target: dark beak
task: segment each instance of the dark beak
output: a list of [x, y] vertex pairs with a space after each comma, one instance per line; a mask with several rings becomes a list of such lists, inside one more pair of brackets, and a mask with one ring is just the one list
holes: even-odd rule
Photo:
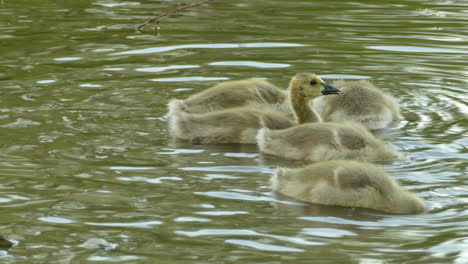
[[338, 94], [340, 93], [340, 90], [337, 88], [324, 82], [322, 84], [324, 88], [321, 92], [323, 95]]

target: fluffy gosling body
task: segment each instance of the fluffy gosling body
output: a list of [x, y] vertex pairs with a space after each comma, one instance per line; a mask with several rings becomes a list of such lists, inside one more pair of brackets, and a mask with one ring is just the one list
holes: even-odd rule
[[392, 123], [402, 119], [397, 101], [390, 95], [377, 88], [368, 81], [364, 80], [356, 81], [350, 81], [346, 82], [342, 80], [332, 83], [342, 91], [339, 96], [320, 97], [313, 100], [312, 105], [314, 110], [321, 116], [324, 121], [336, 122], [353, 121], [365, 125], [368, 129], [375, 130], [386, 128]]
[[419, 214], [425, 211], [424, 205], [422, 199], [410, 192], [401, 188], [397, 181], [389, 176], [380, 168], [368, 163], [346, 160], [334, 160], [315, 163], [302, 168], [293, 169], [283, 168], [278, 168], [270, 180], [273, 191], [287, 196], [299, 201], [319, 204], [349, 207], [356, 207], [367, 208], [395, 214]]
[[252, 107], [240, 107], [227, 109], [205, 113], [190, 113], [186, 111], [184, 104], [177, 101], [171, 101], [169, 104], [169, 130], [176, 138], [188, 140], [193, 143], [207, 144], [222, 143], [246, 143], [255, 144], [257, 131], [262, 125], [270, 129], [283, 129], [291, 126], [297, 122], [302, 123], [319, 121], [319, 116], [309, 108], [308, 102], [312, 99], [323, 94], [330, 94], [339, 93], [338, 89], [322, 81], [319, 77], [314, 74], [306, 73], [301, 73], [295, 75], [291, 80], [289, 86], [289, 102], [294, 112], [297, 121], [293, 121], [285, 114], [272, 108]]
[[256, 144], [255, 138], [257, 131], [260, 127], [260, 121], [264, 122], [264, 125], [272, 129], [282, 129], [290, 127], [293, 125], [290, 119], [278, 112], [267, 110], [259, 110], [249, 107], [235, 108], [200, 114], [196, 114], [186, 113], [182, 111], [172, 117], [170, 124], [170, 129], [176, 138], [188, 140], [191, 144], [214, 144], [233, 143]]
[[404, 157], [372, 134], [362, 125], [355, 123], [311, 123], [294, 126], [283, 130], [272, 130], [267, 128], [263, 128], [258, 131], [257, 138], [257, 143], [261, 152], [291, 159], [309, 161], [318, 161], [340, 159], [352, 159], [376, 162], [386, 162], [404, 159]]
[[202, 113], [249, 105], [250, 104], [264, 104], [279, 105], [286, 101], [287, 95], [285, 94], [277, 87], [264, 80], [252, 79], [247, 80], [227, 81], [218, 84], [199, 93], [195, 94], [184, 100], [173, 99], [173, 104], [177, 103], [182, 110], [189, 113]]

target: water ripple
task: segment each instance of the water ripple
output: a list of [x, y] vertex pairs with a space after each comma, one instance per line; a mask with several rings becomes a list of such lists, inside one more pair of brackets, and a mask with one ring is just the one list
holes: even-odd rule
[[32, 199], [23, 196], [11, 194], [10, 195], [6, 195], [4, 198], [0, 197], [0, 203], [9, 203], [17, 200], [24, 201], [28, 201]]
[[173, 220], [175, 222], [211, 222], [211, 220], [206, 218], [197, 217], [185, 216], [181, 216], [183, 217], [178, 217]]
[[310, 241], [302, 238], [286, 236], [274, 235], [266, 234], [251, 230], [247, 229], [202, 229], [195, 231], [175, 231], [176, 234], [183, 235], [190, 237], [211, 236], [244, 236], [265, 237], [270, 238], [295, 244], [305, 246], [310, 246], [323, 245], [323, 243], [321, 242]]
[[181, 170], [188, 171], [197, 171], [218, 172], [237, 172], [248, 173], [253, 172], [266, 173], [270, 173], [274, 170], [273, 169], [264, 167], [250, 166], [209, 166], [205, 167], [182, 167], [178, 168]]
[[195, 212], [195, 214], [211, 216], [225, 216], [238, 215], [249, 214], [248, 212], [244, 211], [201, 211], [199, 212]]
[[132, 182], [145, 182], [153, 184], [159, 184], [163, 183], [163, 180], [182, 181], [183, 179], [179, 177], [166, 177], [150, 178], [138, 176], [133, 176], [135, 177], [117, 177], [117, 180]]
[[225, 49], [230, 48], [228, 49], [239, 48], [274, 48], [291, 47], [295, 47], [306, 46], [302, 44], [286, 43], [243, 43], [241, 44], [194, 44], [178, 45], [162, 47], [157, 47], [141, 49], [137, 50], [127, 51], [109, 54], [112, 55], [128, 55], [145, 54], [158, 53], [170, 51], [180, 49]]
[[215, 62], [209, 63], [209, 65], [218, 66], [243, 66], [259, 68], [284, 68], [292, 66], [290, 64], [272, 63], [268, 63], [252, 61], [222, 61], [220, 62]]
[[450, 53], [467, 54], [468, 50], [457, 49], [447, 48], [439, 48], [415, 46], [367, 46], [366, 48], [370, 49], [379, 50], [391, 51], [402, 52], [425, 53]]
[[178, 154], [196, 154], [201, 153], [205, 151], [204, 149], [175, 149], [163, 148], [163, 150], [169, 150], [171, 151], [159, 152], [155, 152], [158, 154], [165, 154], [169, 155]]
[[38, 220], [45, 222], [51, 223], [64, 224], [68, 224], [76, 222], [73, 220], [61, 217], [39, 217]]
[[99, 256], [95, 255], [87, 258], [87, 260], [94, 262], [100, 263], [109, 262], [127, 262], [127, 263], [131, 261], [141, 260], [144, 259], [143, 257], [139, 256], [132, 255], [116, 256]]
[[[171, 66], [159, 67], [153, 67], [139, 68], [135, 69], [135, 71], [140, 72], [153, 72], [151, 73], [159, 72], [176, 69], [187, 69], [194, 68], [198, 68], [201, 66], [195, 65], [169, 65]], [[107, 68], [106, 70], [108, 70]]]
[[53, 60], [58, 61], [76, 61], [84, 59], [81, 57], [62, 57], [60, 58], [56, 58]]
[[229, 78], [225, 77], [209, 77], [195, 76], [191, 76], [189, 77], [182, 77], [164, 78], [160, 78], [150, 79], [150, 81], [159, 82], [182, 82], [201, 81], [216, 81], [229, 80]]
[[264, 196], [255, 196], [237, 193], [236, 192], [216, 191], [210, 191], [206, 192], [195, 192], [195, 194], [218, 198], [227, 199], [241, 200], [248, 201], [276, 201], [273, 198]]
[[351, 79], [368, 79], [372, 78], [370, 76], [358, 75], [340, 74], [322, 74], [319, 76], [325, 79], [344, 79], [342, 80]]
[[338, 229], [332, 228], [303, 228], [301, 232], [302, 234], [314, 236], [325, 237], [334, 238], [338, 238], [346, 236], [356, 236], [357, 234], [353, 232], [345, 230]]
[[290, 247], [280, 246], [257, 242], [249, 240], [237, 239], [229, 239], [225, 240], [226, 243], [249, 247], [259, 250], [265, 251], [286, 252], [302, 252], [305, 250]]
[[117, 227], [124, 227], [143, 228], [151, 228], [155, 226], [156, 225], [160, 225], [164, 223], [160, 221], [143, 221], [141, 222], [131, 222], [127, 223], [121, 222], [88, 222], [84, 223], [87, 225], [96, 226]]

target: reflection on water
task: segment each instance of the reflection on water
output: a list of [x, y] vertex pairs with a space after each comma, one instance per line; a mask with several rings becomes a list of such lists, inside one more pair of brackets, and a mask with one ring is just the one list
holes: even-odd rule
[[406, 46], [369, 46], [365, 48], [379, 50], [392, 51], [401, 52], [422, 53], [455, 53], [464, 54], [468, 53], [468, 50], [457, 49], [439, 48], [426, 47]]
[[[170, 65], [172, 66], [160, 67], [155, 67], [139, 68], [134, 71], [145, 72], [160, 72], [173, 69], [186, 69], [193, 68], [197, 68], [200, 66], [194, 65]], [[106, 70], [108, 70], [107, 68]]]
[[274, 63], [267, 63], [251, 61], [222, 61], [220, 62], [214, 62], [209, 64], [209, 65], [218, 66], [242, 66], [260, 68], [284, 68], [292, 66], [288, 64]]
[[195, 76], [191, 76], [189, 77], [184, 77], [166, 78], [162, 78], [150, 79], [150, 81], [161, 82], [181, 82], [200, 81], [220, 81], [229, 80], [229, 78], [225, 77], [207, 77]]
[[142, 54], [159, 53], [164, 52], [181, 49], [222, 49], [245, 48], [275, 48], [288, 47], [292, 47], [305, 46], [301, 44], [287, 43], [244, 43], [242, 44], [199, 44], [179, 45], [160, 47], [150, 48], [138, 50], [120, 52], [111, 54], [112, 55], [129, 55]]
[[[467, 225], [468, 109], [466, 58], [466, 3], [460, 0], [440, 2], [424, 0], [383, 3], [372, 1], [265, 1], [215, 2], [164, 18], [158, 25], [161, 29], [153, 35], [134, 32], [134, 26], [152, 16], [182, 4], [169, 1], [35, 1], [34, 6], [24, 0], [0, 2], [0, 83], [0, 204], [2, 211], [0, 234], [18, 243], [8, 251], [0, 250], [1, 263], [88, 263], [311, 263], [439, 263], [467, 263]], [[285, 88], [290, 76], [297, 72], [316, 72], [328, 82], [338, 79], [367, 79], [398, 98], [404, 121], [378, 134], [410, 159], [383, 166], [390, 174], [425, 200], [428, 211], [425, 215], [390, 215], [370, 210], [299, 203], [272, 193], [267, 180], [276, 166], [296, 167], [304, 164], [261, 154], [254, 145], [229, 145], [195, 146], [172, 140], [167, 133], [167, 102], [172, 98], [184, 98], [221, 81], [248, 78], [262, 78]], [[99, 241], [111, 247], [85, 246], [87, 241]]]

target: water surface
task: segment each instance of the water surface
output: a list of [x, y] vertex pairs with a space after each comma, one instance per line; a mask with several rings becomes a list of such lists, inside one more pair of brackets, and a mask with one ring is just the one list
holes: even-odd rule
[[[382, 2], [368, 1], [218, 1], [162, 19], [157, 32], [148, 24], [144, 34], [134, 31], [134, 26], [153, 16], [186, 3], [171, 1], [124, 1], [102, 0], [72, 1], [5, 1], [0, 2], [0, 205], [0, 234], [19, 242], [16, 246], [0, 255], [3, 263], [174, 263], [468, 263], [467, 160], [468, 156], [467, 37], [468, 4], [461, 0], [437, 2], [424, 0]], [[297, 166], [289, 162], [259, 154], [256, 147], [247, 145], [199, 146], [173, 142], [167, 132], [166, 103], [172, 98], [184, 98], [221, 81], [254, 77], [262, 78], [285, 88], [289, 79], [295, 72], [315, 72], [328, 81], [339, 79], [367, 79], [398, 98], [405, 120], [380, 134], [394, 147], [411, 159], [382, 167], [425, 200], [428, 213], [424, 215], [390, 215], [368, 210], [304, 204], [271, 194], [268, 179], [275, 166]], [[83, 246], [91, 238], [101, 238], [115, 246]]]

